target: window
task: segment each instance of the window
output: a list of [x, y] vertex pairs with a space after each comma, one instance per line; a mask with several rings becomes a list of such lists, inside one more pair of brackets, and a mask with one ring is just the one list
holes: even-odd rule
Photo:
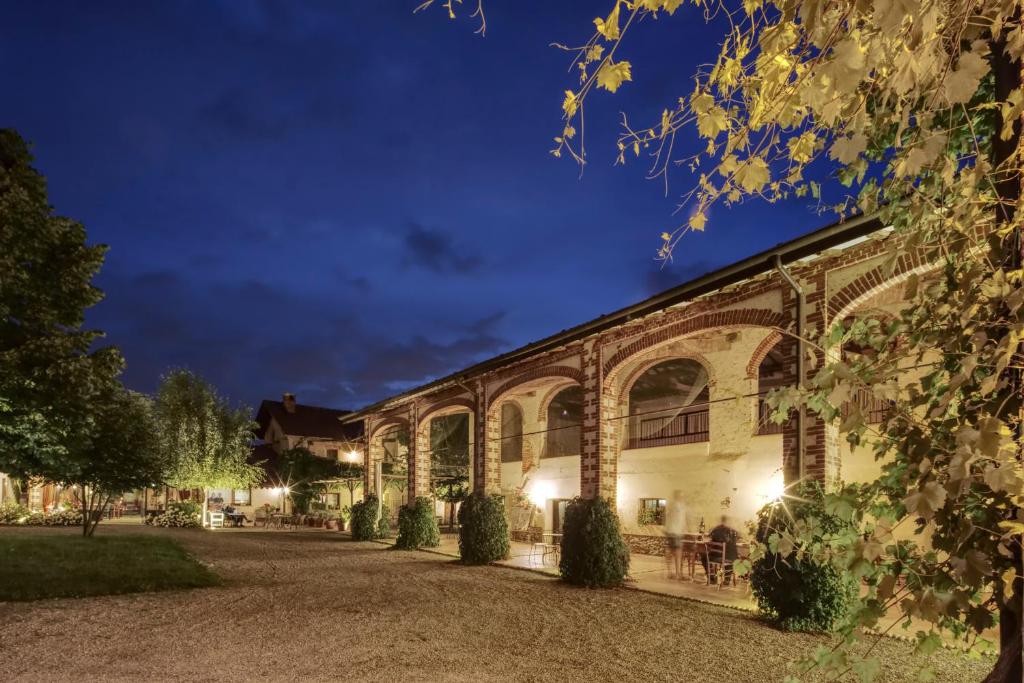
[[232, 492], [231, 499], [232, 505], [236, 505], [247, 506], [251, 505], [251, 489], [233, 489]]
[[548, 407], [547, 414], [547, 445], [544, 455], [548, 457], [575, 456], [580, 454], [581, 436], [581, 427], [583, 415], [583, 391], [581, 386], [571, 386], [559, 392], [552, 400]]
[[501, 407], [501, 462], [517, 462], [522, 460], [523, 454], [523, 417], [521, 409], [516, 403], [506, 402]]
[[326, 451], [326, 456], [330, 459], [335, 460], [339, 460], [339, 450], [336, 448], [327, 448]]
[[641, 498], [638, 513], [637, 523], [642, 526], [649, 525], [663, 525], [665, 522], [665, 514], [667, 502], [665, 499], [653, 498]]
[[320, 502], [324, 504], [328, 510], [333, 510], [340, 509], [340, 493], [334, 492], [330, 492], [319, 495]]
[[708, 373], [699, 362], [689, 359], [672, 359], [657, 364], [647, 369], [634, 383], [629, 392], [629, 441], [626, 448], [638, 448], [707, 441], [709, 434], [708, 405], [709, 400]]

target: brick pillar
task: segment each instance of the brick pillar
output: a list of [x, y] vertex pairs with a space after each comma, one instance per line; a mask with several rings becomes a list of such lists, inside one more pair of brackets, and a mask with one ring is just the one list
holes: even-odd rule
[[[783, 321], [781, 326], [789, 333], [783, 335], [778, 347], [783, 359], [783, 380], [786, 386], [798, 385], [798, 372], [799, 344], [793, 334], [799, 334], [801, 325], [796, 319], [797, 295], [789, 285], [782, 281], [781, 285]], [[797, 482], [802, 474], [798, 471], [799, 461], [799, 448], [797, 412], [793, 411], [783, 426], [783, 446], [782, 461], [785, 485], [788, 486]]]
[[408, 487], [410, 501], [417, 496], [430, 496], [430, 468], [429, 421], [420, 426], [419, 415], [419, 406], [414, 402], [410, 407], [409, 419], [412, 426], [410, 430], [409, 446]]
[[491, 405], [486, 392], [486, 385], [479, 379], [475, 385], [476, 398], [474, 460], [474, 468], [473, 491], [492, 494], [500, 492], [500, 415], [492, 414]]
[[[804, 468], [804, 476], [830, 486], [838, 480], [838, 452], [836, 448], [828, 448], [825, 423], [810, 413], [805, 420], [805, 434], [806, 442]], [[803, 335], [809, 339], [817, 339], [823, 334], [825, 326], [824, 310], [826, 305], [825, 273], [816, 273], [803, 284], [807, 303], [805, 314]], [[824, 356], [819, 350], [814, 350], [813, 361], [809, 354], [805, 359], [805, 381], [809, 382], [824, 364]]]
[[583, 423], [581, 433], [581, 497], [588, 498], [602, 496], [615, 504], [617, 484], [617, 450], [603, 432], [601, 416], [602, 410], [602, 387], [603, 379], [601, 370], [599, 342], [595, 337], [584, 341], [581, 362], [584, 377], [583, 388]]

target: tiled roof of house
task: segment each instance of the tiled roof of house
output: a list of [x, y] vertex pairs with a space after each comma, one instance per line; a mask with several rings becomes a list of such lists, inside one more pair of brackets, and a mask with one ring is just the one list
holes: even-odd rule
[[263, 479], [260, 483], [260, 488], [270, 488], [281, 486], [280, 463], [280, 457], [274, 449], [268, 444], [260, 444], [253, 447], [252, 452], [246, 461], [251, 465], [256, 465], [261, 467], [264, 471], [264, 475]]
[[261, 429], [261, 435], [265, 435], [272, 419], [276, 421], [286, 435], [295, 436], [347, 440], [358, 439], [362, 434], [362, 423], [344, 425], [339, 419], [352, 411], [312, 406], [293, 403], [293, 410], [287, 410], [283, 401], [263, 400], [257, 414], [256, 420]]

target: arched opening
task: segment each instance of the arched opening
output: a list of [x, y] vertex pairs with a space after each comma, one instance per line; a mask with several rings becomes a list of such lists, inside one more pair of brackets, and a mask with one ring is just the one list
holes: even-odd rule
[[[846, 316], [841, 324], [846, 332], [841, 347], [840, 360], [847, 365], [858, 363], [873, 363], [878, 355], [875, 346], [879, 340], [888, 337], [886, 328], [892, 321], [892, 317], [885, 313], [864, 311], [863, 313]], [[880, 424], [892, 406], [892, 401], [877, 398], [869, 389], [857, 389], [840, 408], [844, 421], [855, 411], [860, 411], [867, 424]]]
[[382, 489], [380, 493], [382, 504], [386, 507], [389, 518], [396, 519], [399, 508], [408, 502], [408, 462], [410, 435], [408, 428], [397, 424], [386, 427], [376, 435], [371, 444], [371, 453], [382, 462]]
[[501, 405], [500, 450], [501, 463], [508, 463], [521, 462], [523, 457], [523, 412], [519, 405], [511, 401], [507, 401]]
[[785, 386], [785, 358], [778, 342], [768, 352], [762, 360], [758, 367], [758, 402], [757, 425], [756, 433], [761, 435], [782, 433], [784, 425], [776, 422], [772, 419], [773, 412], [766, 401], [767, 394], [775, 389]]
[[447, 521], [449, 528], [453, 528], [458, 505], [468, 496], [470, 489], [469, 471], [470, 465], [470, 414], [465, 412], [437, 416], [430, 420], [429, 429], [431, 489], [436, 500], [444, 506], [438, 512]]
[[692, 359], [679, 358], [663, 361], [651, 366], [636, 378], [628, 393], [629, 428], [626, 447], [632, 449], [707, 441], [709, 437], [709, 376], [703, 365]]
[[548, 458], [580, 455], [583, 417], [583, 388], [575, 384], [560, 391], [552, 399], [547, 408], [547, 439], [543, 457]]

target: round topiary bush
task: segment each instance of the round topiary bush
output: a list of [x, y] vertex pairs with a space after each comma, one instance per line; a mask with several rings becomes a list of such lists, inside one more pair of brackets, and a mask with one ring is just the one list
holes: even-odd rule
[[793, 530], [798, 521], [815, 530], [814, 543], [822, 543], [828, 536], [843, 532], [850, 523], [825, 511], [823, 492], [816, 486], [806, 486], [794, 498], [770, 504], [759, 511], [756, 538], [766, 549], [764, 555], [752, 564], [750, 576], [751, 587], [761, 612], [782, 629], [792, 631], [825, 632], [846, 615], [857, 592], [857, 583], [848, 573], [826, 563], [815, 562], [804, 554], [798, 557], [797, 548], [786, 548], [786, 553], [776, 552], [784, 534]]
[[417, 497], [412, 503], [401, 507], [399, 511], [398, 526], [398, 534], [395, 544], [395, 548], [406, 549], [416, 549], [424, 547], [437, 547], [440, 543], [440, 536], [434, 511], [434, 505], [432, 499], [425, 497]]
[[378, 500], [374, 494], [368, 494], [365, 499], [352, 505], [351, 510], [351, 535], [353, 540], [362, 541], [372, 540], [379, 537], [377, 520]]
[[467, 564], [485, 564], [508, 557], [510, 548], [509, 533], [503, 500], [500, 495], [492, 495], [476, 492], [470, 495], [463, 501], [459, 510], [459, 548], [462, 561]]
[[562, 534], [561, 557], [559, 567], [562, 579], [572, 584], [590, 587], [609, 587], [621, 584], [627, 574], [629, 566], [629, 551], [621, 535], [618, 518], [613, 508], [604, 498], [586, 499], [578, 497], [569, 502], [566, 509]]

